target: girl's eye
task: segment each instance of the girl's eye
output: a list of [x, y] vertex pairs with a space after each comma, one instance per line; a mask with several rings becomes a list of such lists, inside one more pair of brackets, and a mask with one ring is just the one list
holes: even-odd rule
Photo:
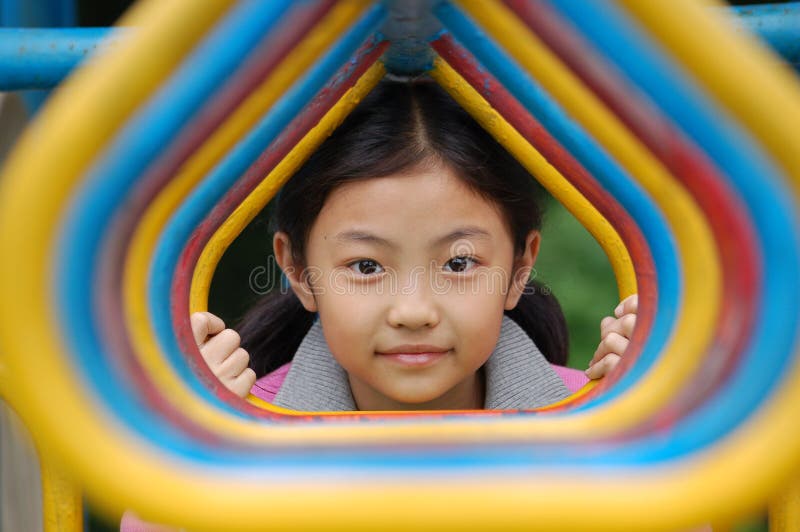
[[448, 271], [455, 272], [457, 273], [466, 271], [472, 268], [477, 264], [475, 259], [471, 257], [467, 256], [460, 256], [452, 258], [445, 263], [444, 268]]
[[369, 259], [363, 259], [352, 263], [348, 265], [351, 270], [362, 275], [372, 275], [380, 273], [384, 271], [383, 267], [377, 262], [373, 260]]

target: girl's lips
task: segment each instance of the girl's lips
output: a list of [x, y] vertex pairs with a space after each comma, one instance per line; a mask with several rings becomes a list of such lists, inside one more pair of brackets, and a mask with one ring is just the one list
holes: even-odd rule
[[393, 350], [390, 352], [378, 352], [377, 354], [388, 359], [397, 364], [409, 367], [422, 367], [430, 365], [447, 355], [452, 350], [411, 351], [407, 352]]

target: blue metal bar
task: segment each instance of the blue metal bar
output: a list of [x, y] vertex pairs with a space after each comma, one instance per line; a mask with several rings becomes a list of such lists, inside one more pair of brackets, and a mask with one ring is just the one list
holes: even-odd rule
[[[0, 91], [51, 88], [58, 84], [90, 53], [107, 45], [107, 41], [119, 38], [122, 30], [107, 28], [25, 29], [12, 29], [2, 28], [0, 32]], [[796, 67], [800, 66], [800, 1], [781, 4], [770, 4], [734, 7], [730, 8], [736, 27], [756, 34], [787, 61]], [[437, 25], [429, 16], [419, 16], [410, 22], [424, 27], [410, 26], [401, 4], [395, 4], [392, 9], [399, 10], [380, 32], [393, 43], [387, 54], [385, 63], [390, 72], [398, 74], [414, 74], [423, 72], [431, 57], [429, 49], [419, 47], [423, 40], [436, 33]]]
[[[95, 288], [100, 250], [115, 214], [114, 210], [136, 186], [137, 181], [175, 135], [204, 104], [215, 96], [215, 91], [239, 66], [258, 42], [284, 19], [278, 18], [295, 4], [287, 2], [263, 2], [255, 0], [243, 4], [218, 26], [173, 75], [117, 134], [113, 141], [88, 172], [66, 218], [60, 239], [57, 277], [54, 285], [65, 322], [64, 329], [65, 340], [76, 357], [75, 366], [81, 368], [104, 404], [139, 434], [165, 448], [185, 450], [186, 456], [213, 456], [213, 450], [202, 443], [194, 444], [179, 430], [158, 425], [164, 420], [149, 412], [126, 386], [120, 384], [104, 352], [104, 345], [97, 321], [85, 317], [97, 315], [91, 304], [96, 300]], [[376, 5], [361, 16], [330, 49], [269, 111], [255, 127], [198, 186], [165, 229], [155, 256], [150, 278], [153, 286], [168, 288], [150, 299], [154, 329], [170, 364], [193, 391], [208, 402], [234, 415], [248, 417], [217, 398], [198, 378], [175, 341], [167, 295], [178, 256], [190, 234], [219, 198], [309, 101], [381, 22], [385, 11], [381, 5]]]
[[729, 8], [736, 17], [731, 17], [736, 27], [757, 35], [788, 62], [796, 67], [800, 65], [800, 2], [790, 2], [788, 3], [741, 6]]
[[[218, 87], [235, 72], [243, 60], [268, 31], [276, 26], [287, 9], [287, 3], [250, 1], [242, 3], [216, 26], [166, 82], [154, 94], [116, 135], [112, 142], [93, 164], [65, 217], [58, 253], [59, 268], [54, 284], [55, 297], [64, 317], [64, 340], [76, 358], [74, 365], [85, 370], [86, 381], [93, 382], [104, 403], [134, 425], [143, 427], [161, 421], [141, 410], [124, 387], [114, 383], [113, 370], [104, 354], [105, 349], [96, 320], [88, 318], [96, 315], [92, 305], [99, 251], [104, 231], [111, 222], [115, 209], [138, 177], [193, 115], [213, 98]], [[212, 397], [220, 407], [233, 413], [237, 411]], [[163, 427], [158, 429], [165, 438], [168, 431]]]
[[[173, 327], [171, 304], [165, 294], [169, 294], [180, 255], [194, 230], [223, 196], [292, 121], [336, 72], [374, 32], [386, 15], [385, 7], [377, 3], [367, 10], [328, 50], [269, 110], [238, 144], [228, 151], [226, 155], [205, 177], [172, 215], [170, 221], [163, 229], [153, 256], [148, 285], [149, 310], [154, 328], [165, 356], [186, 382], [190, 382], [195, 390], [207, 397], [218, 400], [202, 383], [186, 361], [186, 357], [178, 344]], [[139, 134], [146, 136], [146, 129]]]
[[539, 84], [518, 66], [510, 56], [483, 32], [472, 19], [452, 4], [443, 3], [436, 7], [436, 14], [447, 28], [474, 56], [548, 131], [625, 208], [643, 232], [654, 258], [658, 288], [657, 316], [648, 338], [636, 363], [613, 389], [583, 405], [580, 409], [589, 409], [617, 397], [628, 389], [655, 364], [672, 331], [682, 299], [682, 264], [671, 231], [658, 206], [627, 173], [581, 125], [575, 122]]
[[104, 28], [32, 29], [0, 28], [0, 90], [42, 89], [54, 87], [62, 80], [86, 57], [98, 49], [121, 37], [125, 30]]
[[797, 344], [800, 258], [797, 251], [800, 240], [796, 228], [800, 227], [785, 177], [754, 140], [688, 77], [680, 65], [674, 63], [643, 35], [625, 13], [609, 3], [585, 2], [578, 7], [569, 2], [549, 2], [564, 16], [615, 66], [683, 131], [701, 147], [729, 179], [728, 183], [738, 192], [755, 226], [764, 259], [763, 290], [758, 308], [765, 309], [758, 318], [748, 346], [734, 374], [716, 394], [670, 430], [669, 438], [651, 435], [628, 447], [629, 456], [678, 455], [691, 452], [732, 431], [759, 407], [774, 389], [791, 360]]
[[[0, 27], [7, 28], [65, 28], [77, 26], [77, 10], [76, 1], [72, 0], [0, 0]], [[41, 106], [50, 94], [47, 90], [28, 90], [20, 94], [29, 114], [34, 114]], [[0, 79], [2, 79], [5, 69], [0, 66]], [[64, 76], [57, 81], [47, 86], [54, 87]], [[0, 90], [4, 90], [0, 82]]]

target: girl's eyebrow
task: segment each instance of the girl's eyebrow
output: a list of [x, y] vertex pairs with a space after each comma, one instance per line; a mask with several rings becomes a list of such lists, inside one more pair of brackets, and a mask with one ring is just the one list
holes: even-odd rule
[[486, 239], [491, 240], [491, 235], [488, 231], [476, 226], [466, 226], [458, 228], [451, 232], [439, 238], [432, 242], [431, 247], [439, 246], [464, 238], [469, 238]]
[[[373, 243], [384, 247], [396, 249], [398, 247], [396, 243], [368, 232], [360, 230], [348, 230], [337, 233], [334, 238], [338, 243], [359, 242]], [[491, 239], [491, 235], [488, 231], [476, 226], [464, 226], [456, 229], [447, 234], [432, 241], [430, 247], [435, 247], [452, 242], [459, 239], [466, 238]]]
[[334, 237], [335, 240], [340, 243], [346, 243], [354, 241], [372, 243], [380, 245], [384, 247], [393, 248], [397, 248], [396, 244], [388, 240], [368, 232], [357, 230], [349, 230], [337, 233]]

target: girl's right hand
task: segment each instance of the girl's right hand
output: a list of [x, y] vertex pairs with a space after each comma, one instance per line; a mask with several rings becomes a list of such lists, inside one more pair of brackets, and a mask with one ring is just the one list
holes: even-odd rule
[[240, 346], [240, 338], [238, 333], [231, 329], [226, 329], [222, 319], [208, 312], [195, 312], [190, 317], [191, 326], [194, 338], [203, 358], [214, 374], [223, 384], [227, 388], [240, 397], [246, 397], [256, 380], [256, 373], [248, 367], [249, 361], [249, 353]]

